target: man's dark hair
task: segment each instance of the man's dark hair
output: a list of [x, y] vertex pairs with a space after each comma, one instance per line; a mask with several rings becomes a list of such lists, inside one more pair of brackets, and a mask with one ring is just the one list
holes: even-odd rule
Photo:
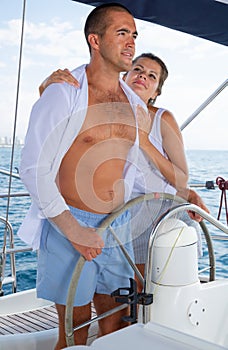
[[117, 3], [105, 3], [93, 9], [88, 16], [85, 23], [84, 30], [85, 37], [91, 53], [91, 48], [88, 39], [89, 34], [94, 33], [92, 34], [97, 34], [101, 36], [104, 35], [104, 34], [109, 23], [109, 18], [108, 13], [111, 9], [112, 10], [119, 12], [127, 12], [132, 15], [132, 14], [126, 7], [121, 4]]

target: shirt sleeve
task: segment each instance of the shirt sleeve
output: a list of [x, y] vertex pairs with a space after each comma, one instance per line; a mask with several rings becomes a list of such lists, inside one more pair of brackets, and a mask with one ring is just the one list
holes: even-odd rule
[[40, 211], [41, 217], [54, 217], [69, 209], [57, 186], [56, 178], [61, 161], [66, 151], [61, 143], [69, 121], [70, 115], [70, 94], [68, 90], [67, 84], [51, 84], [45, 91], [40, 98], [35, 104], [32, 109], [30, 117], [29, 124], [21, 157], [20, 176], [30, 194], [32, 199], [36, 204]]

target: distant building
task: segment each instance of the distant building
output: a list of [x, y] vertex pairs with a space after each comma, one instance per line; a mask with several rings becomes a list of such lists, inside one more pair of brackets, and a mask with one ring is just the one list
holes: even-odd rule
[[[10, 146], [12, 145], [12, 141], [11, 137], [5, 136], [0, 136], [0, 146]], [[15, 145], [22, 145], [24, 144], [24, 140], [23, 139], [16, 136], [15, 141]]]
[[9, 140], [10, 141], [7, 136], [2, 137], [4, 136], [0, 136], [0, 145], [9, 145], [10, 144]]

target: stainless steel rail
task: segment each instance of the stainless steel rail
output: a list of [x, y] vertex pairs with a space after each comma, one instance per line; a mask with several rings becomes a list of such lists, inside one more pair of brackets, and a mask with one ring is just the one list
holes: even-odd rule
[[[15, 255], [16, 253], [27, 252], [32, 251], [32, 248], [27, 246], [15, 247], [14, 242], [14, 234], [12, 226], [9, 221], [2, 217], [0, 217], [0, 222], [4, 224], [5, 228], [3, 240], [4, 241], [2, 249], [0, 256], [0, 296], [4, 295], [3, 286], [4, 285], [12, 283], [12, 293], [16, 293], [17, 289], [16, 270], [16, 266]], [[11, 276], [5, 277], [5, 271], [6, 261], [7, 255], [10, 255], [10, 266]], [[7, 241], [8, 238], [8, 243]]]
[[20, 177], [18, 173], [11, 172], [3, 169], [0, 169], [0, 174], [6, 175], [12, 177], [19, 179], [20, 179]]
[[[3, 285], [12, 283], [12, 293], [15, 293], [17, 290], [16, 267], [16, 263], [15, 254], [18, 253], [32, 251], [32, 248], [27, 246], [15, 247], [14, 240], [14, 235], [13, 228], [11, 224], [7, 218], [0, 216], [0, 223], [4, 224], [5, 230], [4, 228], [3, 242], [0, 253], [0, 296], [4, 295]], [[26, 193], [18, 192], [20, 193], [0, 194], [0, 198], [17, 197], [22, 197], [30, 195]], [[6, 261], [9, 254], [10, 256], [10, 276], [5, 276]]]
[[8, 196], [13, 197], [19, 197], [28, 196], [29, 198], [29, 193], [25, 193], [19, 192], [17, 193], [11, 193], [10, 195], [3, 193], [5, 194], [0, 194], [0, 198], [8, 198]]
[[182, 131], [187, 125], [191, 123], [194, 118], [204, 109], [205, 109], [206, 106], [212, 102], [215, 98], [228, 84], [228, 79], [226, 79], [209, 97], [194, 111], [190, 117], [188, 117], [186, 121], [180, 126], [180, 130]]
[[10, 249], [14, 249], [14, 236], [13, 229], [10, 223], [7, 221], [2, 217], [0, 217], [0, 222], [1, 222], [5, 225], [4, 242], [4, 243], [0, 258], [0, 295], [3, 295], [3, 290], [2, 288], [3, 284], [12, 283], [12, 292], [15, 293], [17, 284], [16, 279], [16, 270], [15, 255], [13, 252], [10, 256], [11, 273], [11, 277], [9, 278], [5, 278], [5, 269], [7, 252], [6, 248], [7, 240], [7, 233], [9, 233], [9, 243]]

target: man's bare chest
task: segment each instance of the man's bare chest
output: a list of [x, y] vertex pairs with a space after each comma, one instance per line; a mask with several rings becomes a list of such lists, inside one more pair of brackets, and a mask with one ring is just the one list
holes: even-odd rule
[[136, 133], [135, 122], [135, 118], [131, 106], [127, 103], [123, 103], [115, 102], [113, 103], [105, 103], [89, 106], [87, 112], [86, 117], [83, 124], [78, 137], [85, 143], [97, 143], [103, 140], [114, 139], [124, 139], [134, 142]]

